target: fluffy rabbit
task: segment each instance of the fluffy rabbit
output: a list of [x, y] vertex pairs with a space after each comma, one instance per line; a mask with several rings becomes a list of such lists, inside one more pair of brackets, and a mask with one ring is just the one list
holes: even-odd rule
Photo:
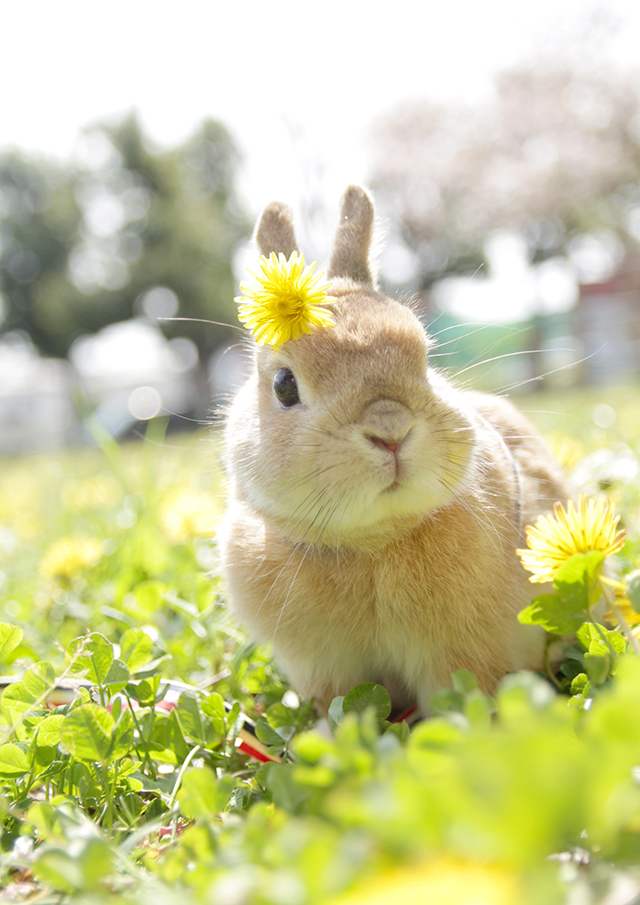
[[[457, 388], [427, 363], [432, 342], [410, 308], [377, 292], [369, 258], [374, 216], [372, 200], [364, 189], [352, 186], [345, 192], [328, 270], [336, 325], [285, 343], [279, 350], [256, 345], [252, 374], [231, 405], [225, 437], [230, 488], [228, 509], [219, 534], [222, 569], [231, 608], [255, 639], [269, 642], [295, 688], [326, 711], [333, 697], [366, 680], [386, 685], [397, 708], [416, 704], [426, 714], [431, 693], [451, 684], [451, 672], [464, 667], [474, 673], [483, 691], [491, 693], [507, 671], [543, 666], [544, 632], [518, 623], [516, 615], [542, 588], [531, 585], [515, 551], [525, 545], [523, 527], [569, 493], [546, 445], [527, 420], [505, 400]], [[262, 254], [297, 251], [290, 209], [275, 202], [265, 208], [255, 238]]]

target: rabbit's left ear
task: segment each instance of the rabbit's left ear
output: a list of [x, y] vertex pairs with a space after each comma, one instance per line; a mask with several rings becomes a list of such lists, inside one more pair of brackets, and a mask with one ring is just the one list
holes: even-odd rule
[[294, 251], [299, 251], [293, 223], [293, 217], [291, 209], [286, 205], [280, 202], [271, 202], [262, 213], [255, 232], [255, 239], [261, 254], [268, 258], [273, 251], [276, 255], [282, 253], [288, 260]]
[[333, 243], [327, 275], [330, 279], [344, 277], [352, 279], [367, 288], [376, 288], [370, 258], [375, 213], [373, 200], [367, 191], [362, 187], [351, 185], [346, 190], [342, 198], [340, 216]]

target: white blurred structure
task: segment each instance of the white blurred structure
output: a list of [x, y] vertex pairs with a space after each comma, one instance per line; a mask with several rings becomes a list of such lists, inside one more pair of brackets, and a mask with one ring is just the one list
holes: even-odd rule
[[79, 410], [91, 412], [113, 437], [121, 436], [137, 422], [148, 420], [159, 415], [181, 415], [195, 408], [197, 401], [196, 372], [198, 365], [198, 353], [195, 344], [187, 338], [166, 339], [156, 326], [144, 318], [110, 325], [95, 335], [78, 338], [71, 348], [70, 361], [41, 358], [26, 336], [10, 333], [0, 341], [0, 454], [5, 455], [60, 447], [83, 439], [83, 426]]
[[139, 319], [110, 325], [95, 335], [78, 338], [72, 346], [69, 357], [77, 375], [79, 389], [97, 418], [113, 437], [125, 432], [137, 421], [148, 420], [158, 415], [182, 415], [197, 405], [197, 390], [192, 378], [198, 363], [198, 350], [191, 340], [179, 338], [168, 341], [157, 327], [145, 320]]
[[54, 359], [41, 359], [30, 341], [21, 334], [12, 334], [0, 342], [0, 454], [8, 454], [61, 447], [67, 443], [76, 424], [77, 417], [73, 401], [75, 377], [72, 367], [65, 361]]

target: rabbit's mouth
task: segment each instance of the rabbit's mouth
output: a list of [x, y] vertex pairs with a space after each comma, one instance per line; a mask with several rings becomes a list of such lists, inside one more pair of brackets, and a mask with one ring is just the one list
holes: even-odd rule
[[405, 470], [401, 462], [400, 453], [398, 449], [388, 449], [384, 451], [384, 458], [379, 464], [380, 471], [385, 479], [392, 481], [390, 485], [384, 488], [385, 492], [398, 485], [401, 475]]

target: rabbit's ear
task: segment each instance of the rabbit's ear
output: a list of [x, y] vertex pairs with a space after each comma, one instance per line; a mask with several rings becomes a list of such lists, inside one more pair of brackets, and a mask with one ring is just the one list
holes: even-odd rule
[[352, 185], [346, 189], [342, 199], [340, 215], [331, 253], [327, 274], [328, 278], [348, 277], [368, 288], [374, 288], [374, 278], [370, 262], [370, 254], [374, 222], [374, 206], [372, 198], [364, 188]]
[[288, 260], [294, 251], [299, 251], [293, 225], [293, 218], [291, 209], [286, 205], [279, 202], [271, 202], [262, 213], [255, 232], [255, 239], [260, 253], [267, 258], [273, 251], [277, 254], [282, 253]]

